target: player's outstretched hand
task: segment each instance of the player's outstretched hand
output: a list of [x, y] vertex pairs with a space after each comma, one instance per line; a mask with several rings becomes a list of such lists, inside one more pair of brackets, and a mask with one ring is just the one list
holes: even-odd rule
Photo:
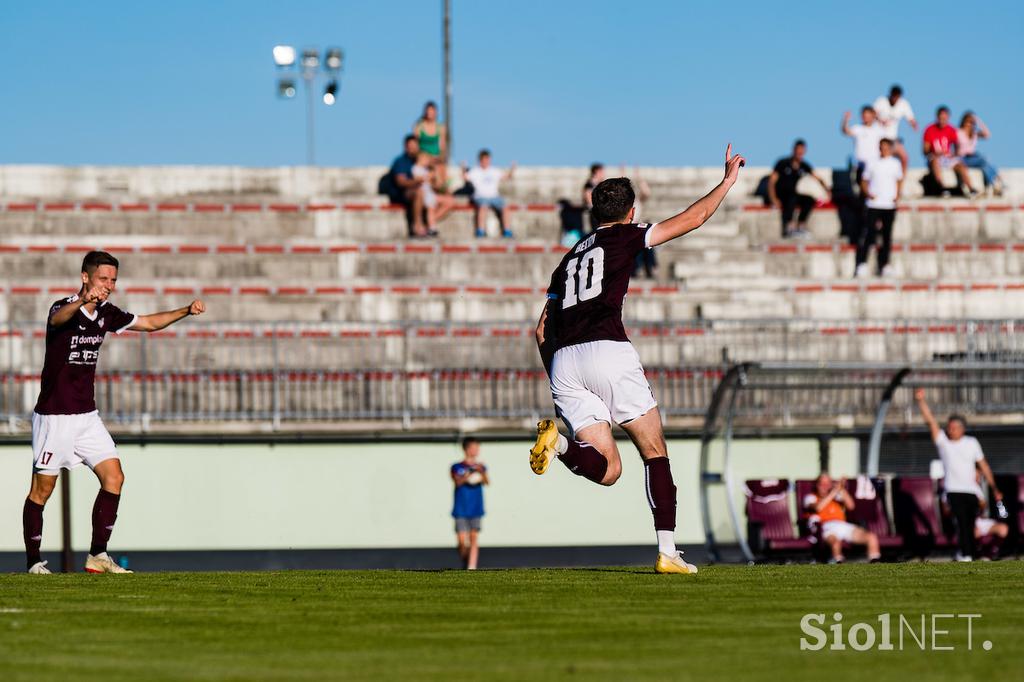
[[205, 303], [197, 299], [192, 302], [189, 307], [189, 315], [199, 315], [203, 314], [206, 310]]
[[922, 388], [917, 388], [914, 392], [915, 401], [919, 402], [923, 402], [925, 399], [925, 390]]
[[727, 145], [725, 168], [725, 181], [730, 184], [734, 184], [738, 177], [739, 168], [745, 165], [745, 158], [738, 154], [734, 156], [731, 151], [731, 143]]

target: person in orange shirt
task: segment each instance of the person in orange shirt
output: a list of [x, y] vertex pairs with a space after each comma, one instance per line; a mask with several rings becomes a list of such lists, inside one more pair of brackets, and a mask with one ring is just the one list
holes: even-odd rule
[[842, 552], [842, 542], [867, 546], [867, 555], [870, 562], [878, 562], [881, 557], [877, 535], [846, 520], [846, 513], [855, 507], [854, 501], [845, 488], [845, 477], [836, 482], [826, 473], [821, 473], [815, 482], [815, 492], [806, 495], [803, 504], [805, 511], [818, 519], [821, 525], [821, 535], [833, 553], [829, 563], [843, 563], [845, 559]]

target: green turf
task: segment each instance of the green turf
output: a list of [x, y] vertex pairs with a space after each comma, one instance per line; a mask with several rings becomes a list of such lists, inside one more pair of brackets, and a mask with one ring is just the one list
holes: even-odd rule
[[[642, 569], [521, 570], [465, 572], [298, 572], [164, 574], [125, 576], [0, 576], [0, 680], [113, 679], [152, 680], [176, 679], [521, 680], [560, 679], [611, 680], [639, 679], [762, 680], [884, 680], [1021, 679], [1024, 662], [1024, 561], [998, 563], [813, 566], [706, 567], [698, 576], [659, 576]], [[921, 651], [907, 638], [904, 652], [801, 651], [799, 622], [804, 613], [843, 611], [845, 623], [872, 621], [882, 612], [918, 617], [922, 613], [980, 613], [983, 619], [974, 621], [973, 651], [967, 651], [966, 628], [960, 620], [937, 643], [956, 645], [956, 651]], [[980, 648], [986, 638], [994, 644], [990, 652]]]

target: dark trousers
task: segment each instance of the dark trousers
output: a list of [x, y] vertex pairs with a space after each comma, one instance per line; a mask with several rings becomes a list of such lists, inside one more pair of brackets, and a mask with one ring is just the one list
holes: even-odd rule
[[974, 556], [975, 542], [974, 536], [975, 522], [978, 511], [978, 497], [972, 493], [965, 493], [949, 492], [946, 497], [956, 523], [959, 551], [962, 556]]
[[796, 193], [776, 193], [781, 205], [782, 234], [784, 238], [787, 234], [788, 226], [792, 221], [795, 212], [799, 211], [797, 218], [798, 223], [805, 224], [812, 211], [815, 204], [814, 198], [810, 196]]
[[881, 236], [878, 254], [878, 267], [879, 273], [888, 264], [892, 245], [892, 228], [896, 213], [896, 209], [877, 209], [869, 208], [866, 212], [857, 243], [856, 262], [858, 266], [867, 261], [868, 253], [872, 245], [876, 244]]

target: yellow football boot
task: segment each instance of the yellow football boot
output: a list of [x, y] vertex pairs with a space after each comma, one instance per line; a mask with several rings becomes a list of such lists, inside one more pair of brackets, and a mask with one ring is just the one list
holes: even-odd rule
[[685, 561], [680, 550], [674, 555], [670, 555], [659, 552], [655, 567], [656, 573], [665, 574], [695, 574], [699, 571], [696, 566]]
[[535, 474], [540, 475], [545, 473], [557, 454], [556, 448], [559, 434], [555, 422], [551, 420], [543, 420], [538, 423], [537, 430], [537, 440], [530, 452], [530, 467]]

